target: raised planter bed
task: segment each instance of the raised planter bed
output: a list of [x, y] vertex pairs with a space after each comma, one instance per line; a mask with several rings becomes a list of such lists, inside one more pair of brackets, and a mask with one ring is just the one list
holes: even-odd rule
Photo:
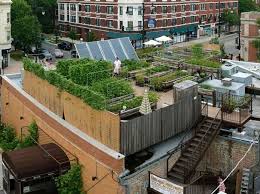
[[151, 78], [164, 76], [165, 75], [172, 72], [172, 70], [168, 70], [170, 71], [159, 72], [149, 76], [144, 76], [144, 82], [147, 83], [149, 82]]
[[147, 67], [149, 68], [145, 68], [132, 71], [128, 72], [128, 76], [132, 78], [135, 78], [136, 76], [136, 75], [144, 73], [147, 69], [150, 69], [154, 67]]
[[134, 97], [134, 94], [130, 94], [128, 95], [122, 96], [115, 98], [107, 100], [107, 103], [110, 104], [114, 104], [124, 100], [128, 100]]

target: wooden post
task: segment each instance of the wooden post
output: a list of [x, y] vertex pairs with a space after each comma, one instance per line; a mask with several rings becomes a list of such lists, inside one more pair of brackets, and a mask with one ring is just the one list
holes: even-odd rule
[[214, 107], [216, 107], [216, 100], [217, 102], [216, 96], [216, 92], [215, 89], [212, 93], [213, 108]]

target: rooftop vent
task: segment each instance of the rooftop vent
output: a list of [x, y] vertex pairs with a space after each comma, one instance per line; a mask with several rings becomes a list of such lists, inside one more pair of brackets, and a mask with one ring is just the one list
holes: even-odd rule
[[230, 78], [226, 78], [222, 79], [222, 82], [223, 86], [231, 86], [232, 84], [232, 79]]

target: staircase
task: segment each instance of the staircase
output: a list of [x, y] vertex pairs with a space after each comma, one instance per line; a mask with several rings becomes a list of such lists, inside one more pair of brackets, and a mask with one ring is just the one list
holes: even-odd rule
[[240, 194], [248, 194], [249, 192], [249, 184], [250, 170], [245, 168], [243, 170], [242, 176], [241, 187]]
[[222, 111], [219, 111], [216, 116], [215, 119], [211, 119], [206, 116], [204, 118], [197, 128], [194, 137], [189, 140], [182, 149], [181, 151], [181, 155], [170, 171], [168, 173], [168, 178], [175, 182], [183, 184], [189, 184], [191, 180], [193, 175], [195, 174], [195, 170], [207, 150], [218, 133], [218, 132], [220, 128], [221, 122], [222, 121], [217, 119], [219, 114]]

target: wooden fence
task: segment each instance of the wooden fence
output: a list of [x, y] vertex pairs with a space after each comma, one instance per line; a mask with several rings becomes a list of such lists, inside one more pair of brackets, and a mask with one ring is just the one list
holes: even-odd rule
[[199, 118], [201, 114], [201, 100], [199, 97], [194, 100], [192, 96], [187, 96], [180, 101], [172, 105], [160, 109], [149, 114], [138, 117], [131, 120], [121, 120], [121, 126], [120, 137], [121, 143], [120, 152], [126, 156], [137, 152], [146, 148], [150, 146], [165, 140], [193, 126]]

